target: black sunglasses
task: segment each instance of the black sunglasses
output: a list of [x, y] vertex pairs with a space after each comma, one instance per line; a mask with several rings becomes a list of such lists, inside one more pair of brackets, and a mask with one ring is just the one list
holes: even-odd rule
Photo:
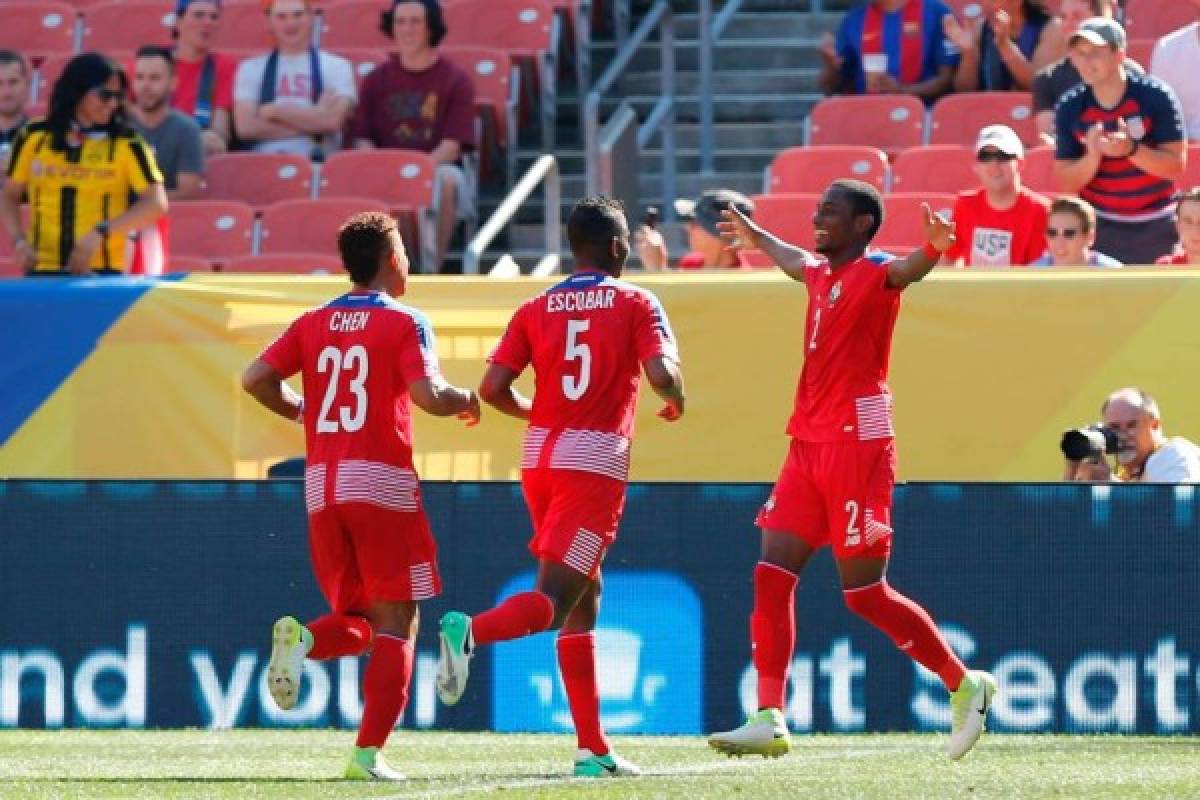
[[991, 152], [985, 151], [977, 154], [977, 161], [983, 163], [995, 162], [1002, 163], [1006, 163], [1017, 159], [1015, 156], [997, 151]]
[[1060, 236], [1069, 240], [1073, 239], [1083, 232], [1077, 229], [1067, 229], [1047, 228], [1046, 232], [1046, 236], [1050, 238], [1056, 238]]
[[121, 90], [114, 90], [101, 87], [91, 90], [101, 101], [122, 101], [125, 93]]

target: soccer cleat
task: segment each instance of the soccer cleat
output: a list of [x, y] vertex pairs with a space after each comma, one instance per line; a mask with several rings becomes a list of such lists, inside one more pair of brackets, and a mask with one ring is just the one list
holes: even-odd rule
[[444, 705], [455, 705], [465, 690], [469, 674], [469, 660], [473, 654], [474, 648], [470, 617], [460, 612], [450, 611], [440, 619], [439, 644], [439, 657], [436, 684], [437, 694]]
[[355, 747], [344, 774], [344, 779], [358, 781], [391, 782], [402, 782], [407, 780], [406, 776], [388, 765], [377, 747]]
[[307, 651], [302, 625], [294, 616], [283, 616], [274, 623], [272, 635], [272, 649], [267, 674], [268, 687], [271, 695], [279, 708], [286, 711], [294, 707], [298, 699], [303, 675], [304, 661]]
[[636, 776], [641, 775], [641, 768], [611, 751], [607, 754], [598, 756], [587, 749], [577, 749], [574, 766], [574, 776], [594, 778]]
[[791, 748], [790, 737], [786, 722], [780, 709], [769, 708], [761, 710], [750, 716], [745, 724], [733, 730], [711, 734], [708, 741], [710, 747], [731, 756], [760, 755], [764, 757], [779, 757], [789, 752]]
[[959, 760], [970, 751], [985, 730], [986, 716], [997, 690], [997, 684], [992, 675], [982, 671], [968, 671], [964, 676], [959, 688], [951, 693], [952, 729], [946, 748], [947, 754], [953, 760]]

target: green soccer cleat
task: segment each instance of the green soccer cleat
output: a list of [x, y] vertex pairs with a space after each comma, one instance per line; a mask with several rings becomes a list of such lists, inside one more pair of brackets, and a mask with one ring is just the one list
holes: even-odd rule
[[388, 765], [377, 747], [355, 747], [343, 776], [346, 780], [382, 782], [402, 782], [407, 780], [406, 776]]
[[471, 618], [461, 612], [450, 611], [440, 619], [439, 644], [439, 657], [436, 681], [436, 689], [439, 697], [444, 705], [455, 705], [464, 693], [469, 675], [469, 662], [474, 650], [474, 642], [471, 630]]
[[985, 730], [986, 716], [997, 690], [997, 684], [992, 675], [982, 671], [968, 671], [964, 676], [959, 688], [951, 693], [952, 729], [946, 748], [947, 755], [954, 760], [960, 759], [971, 750]]
[[790, 736], [782, 710], [771, 708], [761, 710], [750, 716], [745, 724], [733, 730], [711, 734], [708, 740], [709, 746], [718, 751], [731, 756], [754, 755], [773, 758], [787, 754], [791, 748]]
[[576, 753], [574, 767], [574, 777], [598, 778], [636, 776], [641, 775], [641, 768], [611, 751], [607, 754], [598, 756], [587, 749], [579, 749]]
[[298, 699], [304, 668], [304, 660], [309, 648], [305, 628], [294, 616], [283, 616], [274, 623], [272, 634], [272, 649], [267, 674], [268, 687], [271, 695], [279, 708], [286, 711], [294, 707]]

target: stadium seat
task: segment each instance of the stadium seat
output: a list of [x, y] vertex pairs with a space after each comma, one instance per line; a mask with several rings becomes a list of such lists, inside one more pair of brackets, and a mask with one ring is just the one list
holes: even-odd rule
[[1153, 51], [1159, 39], [1153, 38], [1140, 38], [1128, 40], [1127, 57], [1133, 60], [1143, 67], [1145, 71], [1150, 72]]
[[171, 259], [178, 255], [198, 257], [222, 263], [230, 258], [251, 253], [253, 244], [254, 210], [244, 203], [225, 201], [179, 201], [171, 203], [169, 211], [170, 226], [169, 241]]
[[320, 45], [324, 49], [357, 48], [388, 48], [392, 42], [380, 29], [380, 13], [386, 6], [376, 0], [340, 0], [324, 7], [317, 27]]
[[972, 147], [960, 145], [931, 145], [907, 150], [900, 153], [893, 164], [890, 190], [894, 192], [938, 192], [954, 194], [976, 187], [979, 181], [973, 170], [975, 155]]
[[361, 85], [366, 76], [387, 59], [388, 52], [380, 48], [352, 48], [333, 48], [330, 52], [348, 60], [353, 68], [356, 85], [361, 91]]
[[353, 214], [364, 211], [387, 211], [385, 205], [369, 198], [352, 198], [342, 197], [313, 200], [289, 200], [274, 204], [263, 211], [258, 252], [262, 254], [308, 252], [335, 252], [337, 231], [346, 219]]
[[1054, 175], [1054, 169], [1055, 153], [1054, 148], [1047, 146], [1040, 146], [1026, 151], [1026, 158], [1022, 168], [1022, 182], [1027, 187], [1042, 194], [1057, 194], [1059, 190]]
[[211, 272], [213, 267], [212, 262], [205, 258], [197, 256], [175, 255], [170, 255], [167, 260], [167, 273]]
[[81, 42], [83, 51], [100, 50], [106, 52], [114, 50], [135, 50], [144, 45], [171, 45], [174, 22], [172, 7], [157, 0], [120, 0], [99, 4], [88, 9], [84, 14]]
[[15, 50], [34, 56], [75, 52], [77, 10], [69, 4], [60, 2], [10, 2], [3, 5], [4, 20], [0, 28], [0, 48]]
[[[822, 195], [815, 193], [779, 193], [755, 195], [751, 198], [755, 204], [754, 221], [785, 241], [811, 250], [815, 245], [811, 218]], [[750, 256], [751, 264], [759, 265], [757, 256]]]
[[885, 189], [888, 168], [886, 155], [876, 148], [860, 146], [827, 146], [795, 147], [785, 149], [776, 155], [767, 169], [767, 178], [764, 190], [768, 193], [788, 193], [823, 192], [830, 182], [839, 178], [855, 178], [872, 184], [881, 191]]
[[233, 51], [250, 51], [260, 54], [272, 48], [272, 42], [262, 5], [258, 2], [231, 2], [227, 0], [222, 4], [219, 30], [215, 40], [215, 48], [222, 52]]
[[311, 162], [303, 156], [292, 154], [271, 154], [246, 152], [217, 155], [207, 160], [204, 197], [208, 199], [240, 201], [259, 209], [283, 200], [311, 198], [313, 188], [313, 168]]
[[1015, 131], [1027, 147], [1036, 146], [1039, 142], [1032, 106], [1032, 96], [1026, 92], [1006, 92], [991, 91], [963, 93], [947, 95], [936, 103], [931, 111], [929, 144], [957, 144], [973, 146], [982, 127], [993, 124], [1006, 124]]
[[826, 98], [815, 105], [807, 122], [806, 143], [810, 145], [856, 145], [877, 147], [889, 153], [894, 153], [923, 144], [925, 127], [925, 107], [919, 99], [905, 95], [865, 95]]
[[924, 233], [924, 221], [921, 208], [922, 203], [928, 203], [934, 211], [941, 212], [948, 216], [952, 211], [956, 198], [952, 193], [893, 193], [886, 198], [884, 223], [874, 240], [899, 248], [918, 248], [925, 242]]
[[225, 264], [222, 271], [228, 273], [315, 274], [340, 274], [342, 270], [340, 258], [326, 253], [297, 253], [282, 252], [278, 253], [243, 256], [231, 260]]
[[474, 81], [476, 105], [480, 115], [482, 131], [480, 150], [482, 156], [481, 173], [490, 174], [492, 161], [502, 155], [505, 160], [505, 174], [509, 181], [515, 180], [516, 148], [509, 143], [515, 143], [517, 111], [519, 103], [519, 73], [515, 71], [507, 53], [495, 48], [460, 46], [442, 47], [441, 54], [470, 74]]
[[1125, 27], [1129, 38], [1158, 38], [1195, 21], [1197, 14], [1196, 7], [1186, 0], [1127, 0], [1125, 14]]

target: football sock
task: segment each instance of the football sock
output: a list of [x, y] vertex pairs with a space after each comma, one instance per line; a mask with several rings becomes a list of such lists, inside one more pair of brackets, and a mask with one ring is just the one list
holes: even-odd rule
[[413, 647], [407, 639], [387, 633], [380, 633], [375, 637], [371, 654], [364, 672], [363, 683], [364, 708], [356, 743], [357, 747], [382, 747], [403, 711], [407, 701], [413, 666]]
[[913, 601], [891, 588], [884, 579], [866, 587], [844, 590], [844, 598], [847, 606], [889, 636], [897, 647], [923, 666], [938, 675], [950, 691], [957, 689], [965, 673], [965, 667], [953, 651], [925, 610]]
[[528, 591], [513, 595], [497, 606], [472, 617], [471, 629], [474, 640], [477, 645], [510, 640], [546, 630], [551, 625], [554, 615], [554, 604], [548, 596], [536, 591]]
[[611, 748], [601, 727], [595, 661], [595, 638], [593, 632], [589, 632], [560, 633], [556, 642], [559, 667], [576, 731], [578, 747], [588, 749], [595, 755], [606, 755]]
[[793, 597], [798, 580], [797, 576], [784, 568], [765, 562], [759, 562], [754, 569], [754, 606], [750, 621], [753, 659], [757, 674], [758, 707], [784, 709], [786, 682], [796, 637]]
[[359, 655], [366, 651], [372, 640], [373, 631], [369, 621], [362, 617], [336, 613], [323, 616], [310, 622], [305, 626], [311, 635], [311, 646], [306, 657], [316, 660], [322, 660], [344, 656]]

